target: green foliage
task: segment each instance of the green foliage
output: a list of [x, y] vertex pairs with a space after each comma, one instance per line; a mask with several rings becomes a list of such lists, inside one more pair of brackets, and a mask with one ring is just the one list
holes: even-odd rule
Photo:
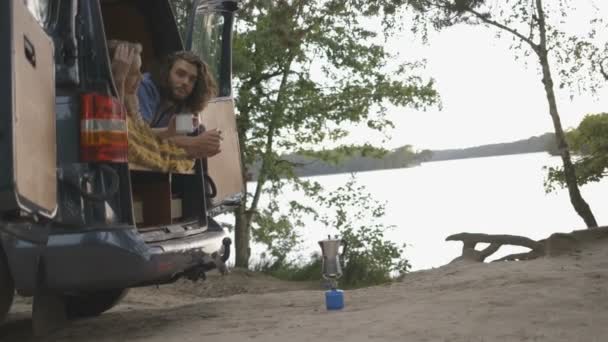
[[275, 207], [277, 203], [271, 203], [269, 207], [262, 209], [254, 219], [256, 224], [260, 227], [264, 227], [264, 229], [257, 229], [253, 231], [253, 236], [254, 240], [267, 246], [270, 256], [274, 262], [283, 263], [289, 252], [293, 250], [300, 242], [299, 236], [293, 226], [293, 224], [287, 215], [282, 215], [278, 216], [274, 215], [279, 209]]
[[[258, 184], [247, 199], [238, 230], [251, 230], [254, 238], [273, 236], [269, 231], [280, 229], [285, 237], [287, 223], [278, 220], [290, 220], [292, 230], [301, 227], [301, 215], [315, 215], [313, 208], [300, 203], [291, 203], [287, 212], [280, 213], [283, 207], [279, 203], [283, 187], [290, 185], [307, 197], [315, 197], [321, 189], [317, 183], [300, 180], [294, 169], [296, 165], [282, 157], [302, 151], [307, 151], [329, 161], [336, 161], [353, 153], [383, 153], [376, 146], [346, 147], [336, 153], [322, 153], [320, 147], [329, 142], [335, 145], [348, 135], [348, 127], [363, 123], [372, 130], [381, 131], [394, 126], [386, 116], [388, 105], [423, 108], [436, 104], [438, 97], [431, 80], [424, 80], [416, 74], [421, 64], [404, 60], [397, 73], [385, 67], [393, 59], [378, 42], [383, 35], [367, 28], [364, 22], [368, 16], [382, 15], [386, 28], [394, 24], [392, 16], [383, 16], [395, 10], [392, 1], [303, 0], [251, 0], [243, 3], [238, 15], [233, 58], [239, 135], [241, 139], [242, 159], [247, 170], [258, 169], [255, 180]], [[271, 207], [281, 209], [267, 212], [258, 208], [262, 195], [269, 201]], [[255, 218], [263, 214], [263, 220]]]
[[[599, 113], [601, 114], [586, 115], [577, 128], [568, 132], [567, 137], [568, 143], [575, 156], [573, 163], [576, 171], [577, 181], [579, 185], [600, 181], [604, 176], [608, 175], [608, 113]], [[563, 167], [547, 167], [548, 173], [545, 183], [545, 188], [547, 192], [553, 191], [557, 187], [566, 188], [565, 177]]]
[[264, 259], [254, 267], [254, 270], [266, 273], [276, 278], [289, 281], [321, 281], [322, 277], [321, 275], [322, 271], [322, 261], [319, 254], [313, 254], [310, 260], [304, 263], [292, 261], [272, 261], [268, 259]]
[[320, 196], [322, 203], [334, 212], [333, 216], [325, 215], [319, 219], [328, 227], [336, 231], [339, 237], [345, 240], [347, 245], [344, 261], [344, 275], [340, 283], [347, 287], [359, 287], [380, 284], [391, 280], [394, 276], [404, 274], [409, 270], [410, 266], [403, 256], [405, 245], [400, 246], [385, 238], [385, 233], [396, 227], [384, 225], [381, 221], [385, 214], [385, 205], [374, 200], [365, 187], [357, 184], [353, 177], [346, 184], [327, 196]]
[[[408, 70], [399, 75], [389, 76], [383, 68], [389, 57], [382, 46], [372, 43], [377, 34], [364, 28], [357, 18], [361, 11], [351, 7], [348, 1], [321, 2], [317, 1], [248, 1], [239, 16], [239, 32], [235, 38], [234, 69], [238, 87], [239, 128], [246, 138], [246, 164], [251, 165], [260, 155], [272, 160], [280, 158], [267, 152], [267, 148], [285, 151], [301, 149], [303, 145], [313, 149], [321, 143], [342, 138], [347, 134], [343, 127], [350, 123], [367, 122], [371, 129], [381, 130], [392, 125], [384, 116], [387, 103], [420, 106], [434, 103], [436, 94], [430, 84], [413, 75], [414, 70]], [[269, 135], [273, 145], [269, 146]]]
[[[320, 202], [332, 213], [316, 216], [317, 220], [327, 226], [328, 230], [335, 233], [346, 242], [347, 246], [343, 260], [343, 276], [339, 281], [339, 287], [348, 289], [376, 285], [391, 282], [394, 278], [409, 272], [410, 265], [403, 255], [405, 245], [400, 246], [386, 238], [385, 233], [396, 227], [384, 225], [381, 221], [385, 213], [385, 205], [374, 200], [364, 186], [357, 185], [355, 180], [352, 176], [347, 183], [329, 194], [318, 195]], [[294, 281], [318, 281], [322, 280], [321, 271], [322, 262], [319, 253], [313, 254], [310, 260], [303, 262], [299, 260], [293, 261], [286, 258], [286, 254], [281, 255], [274, 253], [271, 248], [270, 256], [264, 255], [261, 261], [256, 265], [255, 269], [269, 274], [280, 279]]]

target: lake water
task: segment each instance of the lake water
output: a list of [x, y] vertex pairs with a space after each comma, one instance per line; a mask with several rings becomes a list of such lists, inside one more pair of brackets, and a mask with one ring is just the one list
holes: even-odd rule
[[[366, 186], [376, 200], [386, 203], [386, 215], [382, 219], [384, 224], [397, 227], [387, 232], [386, 237], [398, 243], [407, 243], [406, 256], [412, 265], [412, 270], [426, 269], [443, 265], [460, 255], [462, 242], [445, 242], [447, 235], [463, 232], [522, 235], [535, 239], [544, 238], [555, 232], [565, 232], [585, 228], [584, 223], [575, 212], [570, 203], [567, 191], [560, 190], [546, 195], [543, 186], [545, 174], [542, 166], [559, 165], [560, 159], [544, 153], [528, 154], [425, 163], [418, 167], [365, 172], [356, 174], [357, 183]], [[600, 225], [608, 225], [608, 207], [606, 203], [608, 192], [608, 181], [582, 186], [582, 194], [591, 207]], [[300, 231], [305, 242], [296, 254], [305, 255], [320, 250], [316, 242], [332, 231], [317, 222], [308, 219], [305, 229]], [[330, 191], [346, 183], [350, 177], [349, 173], [324, 176], [312, 177]], [[502, 247], [490, 260], [507, 254], [527, 250], [515, 247]], [[288, 192], [283, 195], [286, 200], [297, 199], [308, 202], [296, 193]], [[263, 252], [262, 246], [253, 246], [253, 255]]]

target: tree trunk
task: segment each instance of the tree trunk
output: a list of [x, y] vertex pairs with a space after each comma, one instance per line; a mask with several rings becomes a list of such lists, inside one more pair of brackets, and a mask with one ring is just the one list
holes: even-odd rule
[[594, 228], [598, 226], [595, 218], [589, 206], [582, 196], [577, 183], [575, 169], [572, 163], [569, 149], [561, 123], [554, 91], [554, 86], [549, 63], [546, 36], [545, 16], [542, 4], [542, 0], [536, 0], [538, 15], [538, 22], [541, 42], [538, 48], [537, 52], [542, 68], [543, 77], [542, 81], [544, 86], [549, 106], [549, 111], [553, 124], [557, 143], [564, 168], [565, 179], [568, 190], [571, 203], [578, 214], [584, 221], [588, 228]]
[[243, 199], [243, 202], [235, 212], [235, 267], [248, 268], [250, 256], [250, 226], [246, 214], [246, 199]]
[[[248, 190], [247, 183], [250, 177], [248, 173], [249, 171], [247, 165], [243, 164], [241, 177], [244, 185], [244, 194], [239, 207], [234, 211], [235, 223], [235, 267], [248, 268], [250, 255], [250, 226], [249, 221], [247, 218], [247, 204]], [[242, 110], [239, 119], [244, 121], [237, 121], [239, 133], [240, 155], [242, 163], [245, 163], [246, 159], [245, 150], [245, 138], [247, 134], [245, 125], [242, 123], [248, 121], [249, 114], [246, 110]]]
[[578, 214], [584, 221], [588, 228], [594, 228], [598, 226], [595, 218], [589, 206], [582, 196], [578, 187], [575, 169], [572, 163], [569, 149], [561, 123], [557, 107], [555, 95], [553, 89], [553, 83], [546, 55], [541, 60], [543, 72], [543, 81], [549, 105], [550, 114], [553, 122], [557, 144], [563, 164], [565, 179], [568, 190], [571, 203]]

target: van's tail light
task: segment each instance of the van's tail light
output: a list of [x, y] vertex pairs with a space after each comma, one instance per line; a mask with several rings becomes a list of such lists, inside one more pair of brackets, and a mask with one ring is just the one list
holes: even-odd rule
[[81, 162], [104, 162], [127, 163], [128, 139], [126, 116], [120, 101], [113, 97], [94, 93], [82, 95], [81, 130], [80, 146], [81, 150]]

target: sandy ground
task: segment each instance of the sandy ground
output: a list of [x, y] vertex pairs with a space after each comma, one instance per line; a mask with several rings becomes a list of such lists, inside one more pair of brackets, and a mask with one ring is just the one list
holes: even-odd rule
[[[413, 273], [394, 284], [345, 292], [346, 308], [340, 312], [327, 312], [324, 307], [323, 292], [314, 284], [287, 283], [251, 273], [236, 272], [226, 277], [215, 276], [204, 284], [179, 283], [169, 286], [133, 290], [121, 305], [98, 318], [77, 321], [42, 341], [240, 341], [255, 340], [272, 342], [277, 341], [529, 341], [575, 342], [608, 341], [608, 244], [590, 247], [576, 254], [557, 258], [548, 258], [525, 262], [449, 265], [438, 269]], [[22, 303], [17, 305], [7, 324], [0, 329], [0, 341], [35, 341], [30, 335], [30, 321], [27, 307]]]

